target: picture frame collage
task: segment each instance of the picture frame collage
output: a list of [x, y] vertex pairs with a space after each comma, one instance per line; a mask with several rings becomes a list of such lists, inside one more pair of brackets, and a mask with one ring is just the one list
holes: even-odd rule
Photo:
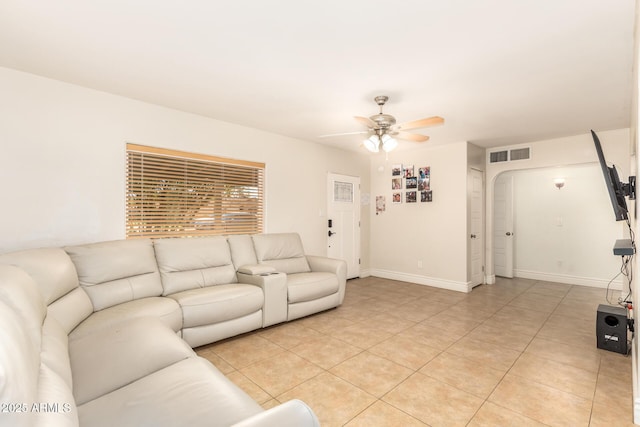
[[433, 194], [431, 188], [431, 175], [430, 166], [419, 167], [416, 174], [416, 169], [414, 165], [408, 165], [396, 164], [392, 166], [392, 178], [391, 182], [392, 196], [392, 203], [409, 203], [417, 203], [418, 199], [422, 202], [433, 202]]

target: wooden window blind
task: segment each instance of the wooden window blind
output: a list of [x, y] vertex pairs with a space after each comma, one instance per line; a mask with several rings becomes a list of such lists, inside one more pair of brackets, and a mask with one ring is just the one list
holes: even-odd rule
[[243, 234], [261, 233], [263, 229], [263, 208], [264, 164], [131, 144], [126, 145], [126, 238], [147, 237], [166, 237]]

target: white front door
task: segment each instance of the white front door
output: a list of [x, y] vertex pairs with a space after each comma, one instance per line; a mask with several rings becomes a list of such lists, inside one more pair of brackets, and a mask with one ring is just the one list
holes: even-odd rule
[[494, 214], [493, 235], [494, 257], [494, 264], [495, 274], [502, 277], [513, 278], [513, 177], [510, 173], [498, 176], [495, 182], [494, 195]]
[[483, 172], [475, 169], [471, 169], [468, 181], [470, 202], [469, 241], [469, 264], [471, 287], [484, 283], [484, 212], [483, 201], [484, 197]]
[[328, 202], [327, 215], [327, 256], [331, 258], [344, 259], [347, 264], [347, 278], [354, 278], [360, 276], [360, 178], [329, 173], [328, 178], [328, 189], [327, 198]]

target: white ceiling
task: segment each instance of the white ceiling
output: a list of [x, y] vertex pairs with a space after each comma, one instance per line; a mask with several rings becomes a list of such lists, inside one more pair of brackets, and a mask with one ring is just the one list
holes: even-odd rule
[[[511, 144], [629, 126], [632, 84], [634, 0], [400, 0], [395, 2], [374, 0], [208, 0], [175, 1], [165, 0], [0, 0], [0, 65], [128, 97], [293, 137], [358, 150], [362, 137], [354, 135], [320, 140], [318, 135], [361, 130], [353, 115], [369, 116], [379, 111], [372, 97], [383, 94], [391, 97], [384, 110], [402, 122], [435, 115], [445, 117], [445, 125], [416, 131], [431, 136], [430, 144], [469, 141], [485, 147]], [[416, 143], [404, 142], [403, 147], [414, 147]]]

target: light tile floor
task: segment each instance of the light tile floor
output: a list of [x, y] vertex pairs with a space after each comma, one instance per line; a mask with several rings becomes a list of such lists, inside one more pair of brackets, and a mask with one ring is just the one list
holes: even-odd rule
[[[208, 359], [265, 408], [297, 397], [309, 404], [324, 426], [607, 426], [632, 426], [631, 358], [596, 348], [595, 322], [598, 304], [606, 304], [605, 290], [586, 287], [519, 279], [499, 279], [496, 284], [481, 286], [466, 294], [413, 284], [371, 277], [348, 281], [344, 304], [339, 308], [198, 348], [198, 354]], [[613, 293], [610, 300], [616, 302], [620, 293]]]

